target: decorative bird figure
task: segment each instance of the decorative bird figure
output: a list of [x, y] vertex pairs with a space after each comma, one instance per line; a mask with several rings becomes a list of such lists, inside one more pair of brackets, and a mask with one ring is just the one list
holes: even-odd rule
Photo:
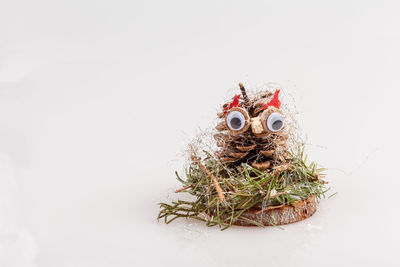
[[[296, 154], [289, 150], [289, 143], [300, 144], [293, 137], [293, 133], [290, 113], [283, 109], [279, 98], [280, 90], [266, 91], [248, 97], [245, 87], [240, 82], [241, 95], [236, 95], [229, 101], [222, 106], [222, 110], [218, 113], [219, 121], [216, 127], [218, 133], [214, 134], [217, 148], [214, 153], [204, 150], [200, 145], [195, 143], [189, 145], [190, 163], [185, 172], [186, 179], [182, 179], [177, 173], [177, 178], [184, 186], [175, 192], [187, 192], [196, 198], [192, 201], [177, 200], [170, 203], [160, 203], [161, 210], [157, 219], [163, 218], [167, 224], [179, 217], [199, 219], [206, 222], [209, 226], [218, 225], [225, 229], [233, 225], [252, 226], [267, 226], [293, 223], [308, 218], [317, 211], [317, 200], [324, 196], [326, 191], [325, 182], [321, 178], [323, 169], [319, 169], [315, 163], [307, 164], [302, 148]], [[200, 150], [204, 151], [203, 156], [198, 155]]]
[[288, 167], [287, 160], [291, 158], [287, 142], [288, 134], [285, 130], [285, 114], [280, 108], [281, 104], [279, 98], [279, 89], [274, 92], [265, 92], [250, 99], [247, 94], [243, 85], [239, 83], [242, 93], [242, 99], [239, 94], [234, 96], [233, 101], [223, 105], [223, 111], [218, 114], [220, 121], [216, 128], [220, 132], [214, 135], [218, 147], [220, 147], [216, 154], [217, 158], [228, 165], [240, 166], [243, 163], [247, 163], [260, 170], [271, 172], [285, 171]]

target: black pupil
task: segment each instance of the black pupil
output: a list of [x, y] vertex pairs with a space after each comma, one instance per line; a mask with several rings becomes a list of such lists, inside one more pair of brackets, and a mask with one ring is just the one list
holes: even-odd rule
[[231, 127], [234, 129], [239, 129], [241, 126], [241, 120], [239, 118], [235, 117], [231, 119], [230, 124], [231, 122]]
[[283, 124], [284, 123], [280, 120], [277, 120], [273, 122], [272, 126], [273, 130], [280, 130]]

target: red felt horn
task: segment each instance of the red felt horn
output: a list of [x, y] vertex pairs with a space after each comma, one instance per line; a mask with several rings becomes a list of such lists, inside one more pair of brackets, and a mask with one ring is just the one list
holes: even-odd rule
[[264, 104], [263, 109], [266, 110], [269, 106], [273, 106], [277, 108], [278, 110], [280, 107], [280, 105], [281, 103], [278, 97], [280, 90], [281, 89], [277, 89], [274, 94], [272, 98], [269, 102], [270, 103]]
[[240, 95], [235, 95], [233, 99], [233, 103], [232, 101], [229, 106], [224, 109], [225, 114], [229, 109], [231, 109], [233, 107], [241, 107], [241, 104], [240, 106], [239, 101]]

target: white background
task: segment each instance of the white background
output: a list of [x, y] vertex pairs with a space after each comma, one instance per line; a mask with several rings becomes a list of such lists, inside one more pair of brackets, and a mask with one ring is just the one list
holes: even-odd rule
[[[118, 1], [90, 0], [46, 1], [2, 0], [0, 8], [0, 267], [42, 267], [163, 266], [399, 266], [398, 251], [400, 233], [398, 153], [399, 149], [400, 33], [399, 3], [395, 1]], [[309, 219], [283, 228], [232, 228], [223, 232], [192, 221], [177, 221], [169, 226], [157, 221], [158, 202], [167, 199], [178, 186], [173, 173], [185, 163], [178, 156], [199, 127], [203, 129], [215, 122], [215, 113], [224, 100], [231, 96], [238, 81], [249, 87], [266, 82], [276, 82], [282, 85], [284, 94], [295, 96], [301, 129], [306, 133], [310, 158], [329, 169], [327, 178], [337, 195], [321, 202], [317, 213]]]

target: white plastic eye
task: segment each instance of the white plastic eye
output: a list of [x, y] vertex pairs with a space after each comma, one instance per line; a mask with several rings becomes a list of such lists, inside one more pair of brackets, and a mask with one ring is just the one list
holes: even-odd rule
[[227, 122], [227, 126], [233, 131], [239, 131], [243, 129], [246, 123], [246, 119], [245, 116], [239, 111], [235, 110], [228, 113], [226, 121]]
[[271, 114], [270, 114], [267, 120], [267, 125], [268, 129], [272, 132], [277, 132], [281, 130], [284, 126], [284, 119], [282, 115], [279, 113], [275, 112]]

